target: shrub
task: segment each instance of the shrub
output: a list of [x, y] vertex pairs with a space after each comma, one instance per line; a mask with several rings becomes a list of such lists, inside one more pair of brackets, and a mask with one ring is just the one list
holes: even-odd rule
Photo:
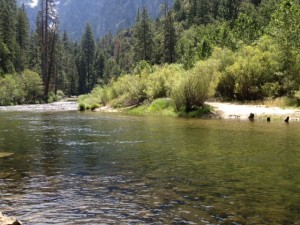
[[278, 57], [273, 47], [271, 46], [267, 47], [265, 43], [270, 43], [263, 37], [259, 43], [255, 46], [243, 46], [235, 55], [235, 60], [233, 64], [227, 64], [227, 67], [221, 68], [223, 72], [217, 90], [223, 98], [235, 98], [238, 100], [257, 100], [262, 99], [265, 97], [277, 97], [279, 93], [277, 82], [280, 78], [278, 73], [279, 67]]
[[24, 99], [25, 103], [36, 103], [37, 100], [40, 99], [43, 93], [43, 85], [42, 80], [39, 75], [35, 72], [28, 70], [24, 70], [21, 75], [22, 84], [22, 88], [24, 92]]
[[173, 84], [184, 71], [181, 65], [171, 64], [173, 65], [165, 65], [162, 67], [157, 67], [155, 71], [147, 77], [146, 88], [147, 99], [153, 100], [157, 98], [161, 98], [170, 97], [170, 95]]
[[15, 75], [6, 75], [2, 78], [0, 78], [0, 105], [7, 105], [20, 104], [23, 102], [23, 98], [24, 94], [22, 89], [21, 86], [21, 80], [19, 76]]
[[205, 61], [199, 61], [194, 68], [186, 72], [177, 85], [174, 86], [173, 93], [172, 97], [173, 97], [176, 109], [180, 111], [183, 107], [186, 112], [192, 111], [198, 108], [203, 106], [204, 102], [210, 97], [214, 95], [218, 79], [220, 74], [218, 70], [219, 66], [219, 61], [215, 60], [207, 60]]
[[91, 110], [93, 111], [98, 108], [100, 107], [100, 105], [96, 103], [95, 103], [91, 105]]
[[79, 108], [78, 106], [79, 110], [80, 111], [85, 111], [86, 109], [86, 107], [84, 103], [79, 103]]
[[161, 99], [157, 99], [151, 103], [151, 104], [148, 109], [149, 111], [153, 113], [160, 112], [163, 110], [170, 108], [173, 108], [173, 103], [171, 99], [168, 99], [165, 98]]

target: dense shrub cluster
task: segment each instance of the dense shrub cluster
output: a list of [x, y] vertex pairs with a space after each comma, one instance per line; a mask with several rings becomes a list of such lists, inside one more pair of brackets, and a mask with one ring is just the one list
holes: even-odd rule
[[42, 80], [38, 74], [29, 70], [26, 70], [20, 74], [11, 75], [11, 74], [0, 77], [0, 105], [11, 105], [27, 103], [35, 103], [42, 97], [43, 91]]
[[219, 60], [210, 59], [205, 61], [199, 61], [194, 68], [185, 71], [182, 66], [177, 64], [160, 66], [153, 67], [150, 73], [149, 70], [143, 70], [136, 74], [122, 76], [115, 80], [105, 87], [98, 87], [94, 89], [90, 95], [81, 96], [79, 100], [87, 105], [91, 105], [95, 102], [99, 103], [103, 105], [109, 104], [114, 107], [124, 107], [142, 104], [146, 99], [149, 103], [156, 99], [163, 98], [171, 98], [176, 109], [179, 110], [191, 111], [203, 106], [204, 102], [213, 95], [220, 74], [219, 69]]

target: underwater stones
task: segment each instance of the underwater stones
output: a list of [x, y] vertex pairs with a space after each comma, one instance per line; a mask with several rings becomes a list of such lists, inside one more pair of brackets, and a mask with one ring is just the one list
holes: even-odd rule
[[22, 225], [22, 223], [16, 219], [12, 217], [10, 217], [4, 216], [0, 211], [0, 225]]
[[14, 153], [4, 152], [0, 152], [0, 158], [3, 158], [12, 156]]

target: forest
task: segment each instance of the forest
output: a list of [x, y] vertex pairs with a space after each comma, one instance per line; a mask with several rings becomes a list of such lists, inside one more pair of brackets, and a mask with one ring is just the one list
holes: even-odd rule
[[96, 41], [90, 24], [86, 24], [85, 30], [80, 41], [75, 41], [69, 38], [67, 32], [59, 31], [59, 15], [56, 14], [54, 0], [45, 0], [37, 17], [36, 30], [31, 31], [24, 6], [18, 9], [15, 0], [0, 0], [0, 105], [9, 105], [30, 103], [51, 102], [56, 100], [61, 96], [81, 95], [79, 99], [81, 109], [94, 108], [104, 105], [115, 107], [124, 107], [147, 104], [157, 102], [163, 108], [171, 107], [177, 112], [191, 112], [203, 108], [204, 102], [211, 98], [229, 101], [282, 101], [287, 105], [299, 105], [300, 99], [300, 5], [298, 0], [176, 0], [171, 8], [167, 4], [161, 5], [162, 17], [151, 20], [146, 8], [139, 9], [136, 14], [136, 23], [131, 27], [120, 31], [115, 35], [108, 33], [102, 38]]

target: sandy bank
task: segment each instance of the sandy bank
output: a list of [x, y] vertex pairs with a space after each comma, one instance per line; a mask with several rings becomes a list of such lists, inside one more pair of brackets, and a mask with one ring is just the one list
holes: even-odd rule
[[65, 111], [77, 111], [78, 109], [78, 103], [76, 102], [54, 102], [56, 103], [44, 104], [27, 105], [9, 106], [0, 106], [0, 111], [7, 111], [34, 112], [38, 112]]
[[228, 103], [211, 102], [207, 102], [207, 104], [213, 106], [214, 110], [214, 112], [222, 118], [227, 119], [248, 119], [249, 114], [251, 113], [255, 114], [255, 118], [258, 118], [263, 119], [269, 117], [274, 117], [278, 119], [284, 119], [288, 116], [289, 116], [291, 121], [292, 120], [300, 121], [300, 108], [288, 109], [284, 109], [277, 107], [270, 107], [262, 105], [244, 105]]

